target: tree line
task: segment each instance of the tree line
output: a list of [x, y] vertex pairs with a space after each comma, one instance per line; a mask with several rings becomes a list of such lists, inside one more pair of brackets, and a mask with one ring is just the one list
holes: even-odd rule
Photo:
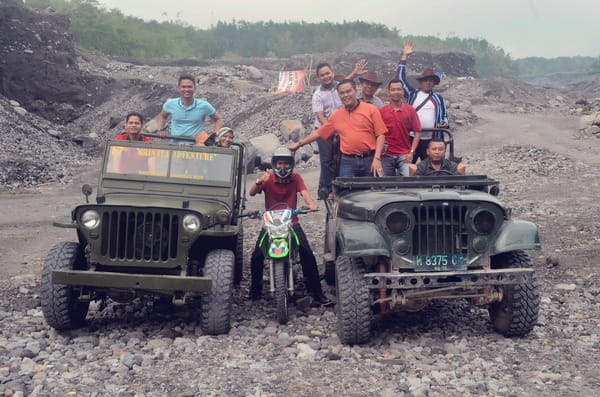
[[399, 30], [381, 24], [358, 21], [345, 21], [341, 24], [327, 21], [317, 23], [299, 22], [279, 22], [267, 21], [253, 22], [241, 21], [219, 22], [207, 29], [198, 29], [179, 19], [161, 22], [155, 20], [148, 22], [136, 17], [126, 16], [117, 9], [106, 10], [95, 0], [27, 0], [26, 5], [33, 9], [44, 9], [51, 6], [55, 11], [70, 15], [74, 40], [79, 46], [113, 56], [144, 59], [149, 58], [183, 58], [216, 59], [228, 54], [259, 57], [288, 57], [295, 54], [335, 51], [345, 47], [358, 38], [387, 38], [401, 47], [405, 40], [412, 40], [421, 50], [469, 53], [475, 57], [477, 70], [481, 76], [500, 76], [515, 77], [523, 74], [538, 74], [531, 71], [589, 71], [595, 66], [600, 71], [600, 59], [582, 57], [569, 65], [570, 58], [559, 61], [536, 58], [515, 61], [501, 48], [481, 38], [469, 38], [401, 35]]

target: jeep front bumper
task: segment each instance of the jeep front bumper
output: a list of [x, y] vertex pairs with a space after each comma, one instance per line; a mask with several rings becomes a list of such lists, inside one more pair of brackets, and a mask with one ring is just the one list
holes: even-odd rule
[[531, 280], [534, 272], [533, 268], [520, 268], [514, 269], [472, 270], [445, 272], [393, 273], [367, 273], [363, 276], [369, 289], [378, 289], [382, 288], [391, 289], [429, 289], [447, 287], [472, 287], [492, 285], [501, 285], [522, 284]]
[[171, 275], [153, 275], [110, 272], [100, 272], [80, 270], [54, 270], [52, 273], [52, 283], [66, 285], [112, 289], [127, 289], [153, 291], [162, 291], [201, 292], [210, 292], [212, 285], [211, 278], [205, 277], [177, 276]]

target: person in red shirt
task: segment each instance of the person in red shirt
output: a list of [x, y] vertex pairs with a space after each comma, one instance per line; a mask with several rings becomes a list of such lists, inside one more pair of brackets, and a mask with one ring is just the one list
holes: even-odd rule
[[127, 115], [125, 121], [125, 132], [120, 134], [116, 136], [115, 140], [125, 140], [136, 141], [153, 142], [150, 138], [145, 136], [141, 133], [143, 126], [143, 119], [142, 115], [136, 112], [132, 112]]
[[[388, 88], [390, 99], [390, 103], [379, 109], [380, 112], [388, 131], [385, 137], [385, 151], [382, 157], [382, 164], [384, 176], [393, 176], [398, 175], [409, 176], [409, 167], [419, 143], [422, 127], [416, 111], [412, 106], [404, 103], [404, 92], [402, 80], [391, 80], [388, 84]], [[410, 131], [414, 131], [414, 138], [411, 144]]]
[[[154, 166], [154, 159], [146, 157], [139, 156], [136, 148], [114, 147], [111, 148], [115, 151], [111, 156], [112, 160], [112, 170], [121, 173], [132, 173], [137, 174], [153, 170]], [[127, 115], [125, 121], [125, 132], [116, 136], [115, 140], [128, 141], [151, 142], [153, 141], [141, 133], [143, 126], [143, 118], [140, 113], [132, 112]]]
[[[291, 208], [297, 208], [297, 196], [299, 192], [311, 211], [318, 207], [310, 195], [301, 175], [293, 172], [295, 160], [291, 152], [285, 148], [279, 148], [274, 153], [271, 160], [272, 172], [265, 172], [251, 187], [249, 191], [250, 196], [254, 196], [258, 193], [265, 192], [265, 208], [269, 210]], [[293, 228], [299, 239], [299, 253], [307, 291], [319, 305], [328, 306], [334, 304], [324, 294], [321, 287], [316, 259], [296, 215], [292, 220]], [[250, 299], [257, 300], [262, 297], [264, 260], [264, 256], [259, 244], [266, 232], [263, 228], [258, 238], [251, 259], [251, 280]]]

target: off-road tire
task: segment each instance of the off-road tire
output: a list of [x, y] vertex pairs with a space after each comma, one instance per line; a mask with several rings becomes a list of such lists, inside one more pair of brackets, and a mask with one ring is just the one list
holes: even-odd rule
[[86, 316], [89, 308], [89, 301], [80, 301], [77, 293], [71, 285], [52, 284], [52, 270], [72, 270], [77, 268], [84, 260], [82, 249], [79, 243], [73, 242], [64, 242], [56, 245], [50, 250], [46, 258], [43, 266], [41, 282], [41, 306], [42, 312], [47, 323], [52, 327], [58, 330], [66, 330], [78, 328], [84, 325]]
[[208, 252], [203, 269], [203, 276], [208, 277], [212, 280], [211, 292], [201, 296], [201, 328], [204, 334], [213, 335], [228, 333], [230, 329], [234, 263], [234, 254], [231, 250], [217, 249]]
[[364, 343], [369, 340], [372, 318], [369, 291], [365, 283], [363, 276], [365, 272], [365, 265], [361, 258], [352, 258], [345, 256], [339, 256], [336, 261], [336, 280], [337, 302], [336, 309], [338, 329], [338, 334], [342, 343], [351, 345]]
[[234, 269], [234, 285], [239, 286], [243, 278], [243, 272], [244, 254], [243, 245], [244, 235], [243, 226], [241, 222], [240, 224], [236, 242], [235, 260]]
[[272, 265], [274, 268], [275, 298], [276, 304], [277, 319], [280, 324], [286, 324], [288, 320], [288, 297], [286, 277], [287, 275], [286, 269], [288, 265], [284, 262], [280, 261], [274, 261]]
[[[522, 336], [528, 334], [537, 323], [540, 301], [540, 295], [538, 282], [534, 272], [531, 280], [522, 284], [508, 285], [503, 287], [503, 297], [502, 301], [493, 303], [488, 309], [491, 320], [496, 331], [506, 336]], [[492, 257], [492, 268], [528, 268], [532, 267], [530, 259], [525, 252], [518, 250], [504, 253]]]
[[336, 279], [335, 270], [335, 262], [333, 261], [326, 261], [324, 265], [324, 278], [325, 282], [329, 285], [335, 285], [335, 277]]

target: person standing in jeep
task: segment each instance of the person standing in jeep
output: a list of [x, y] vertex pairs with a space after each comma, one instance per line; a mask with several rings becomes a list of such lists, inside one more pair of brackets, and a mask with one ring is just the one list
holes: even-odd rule
[[296, 143], [289, 146], [289, 150], [294, 151], [301, 147], [318, 139], [328, 139], [337, 132], [340, 138], [340, 145], [341, 157], [339, 173], [339, 177], [354, 177], [383, 176], [383, 170], [381, 162], [381, 155], [384, 146], [387, 129], [378, 110], [374, 105], [360, 101], [357, 96], [356, 84], [353, 80], [345, 79], [338, 84], [337, 89], [344, 107], [336, 110], [324, 124]]
[[[315, 118], [314, 127], [316, 129], [323, 125], [329, 118], [334, 111], [342, 107], [343, 105], [337, 90], [338, 82], [335, 78], [334, 72], [331, 66], [327, 63], [321, 63], [316, 66], [316, 72], [317, 78], [320, 84], [313, 94], [311, 103]], [[317, 141], [319, 151], [320, 165], [320, 172], [318, 189], [319, 193], [319, 197], [326, 196], [331, 190], [331, 184], [335, 177], [337, 172], [337, 168], [334, 154], [334, 148], [333, 135], [326, 139], [319, 138]], [[351, 73], [344, 78], [351, 79], [366, 72], [365, 68], [367, 64], [366, 60], [362, 59], [356, 62], [355, 67]]]
[[[407, 42], [404, 46], [400, 60], [397, 69], [395, 78], [402, 81], [407, 103], [415, 107], [423, 129], [440, 128], [448, 128], [448, 120], [445, 102], [441, 96], [433, 91], [433, 87], [440, 83], [440, 78], [434, 73], [433, 69], [425, 69], [417, 80], [419, 83], [419, 88], [414, 88], [406, 81], [406, 63], [409, 56], [415, 52], [415, 47], [413, 42]], [[423, 160], [427, 158], [427, 149], [429, 142], [432, 138], [432, 132], [422, 132], [419, 144], [416, 149], [412, 162], [413, 164], [417, 162], [417, 159]]]
[[369, 71], [359, 78], [361, 89], [361, 95], [359, 96], [359, 100], [372, 104], [378, 108], [382, 108], [384, 106], [384, 102], [377, 96], [375, 94], [382, 83], [376, 72]]
[[[385, 139], [386, 146], [382, 158], [382, 163], [384, 172], [384, 176], [409, 176], [409, 165], [412, 161], [420, 140], [421, 130], [421, 125], [417, 114], [413, 107], [404, 102], [404, 93], [402, 82], [398, 80], [391, 80], [388, 84], [388, 89], [390, 97], [390, 103], [379, 109], [388, 130]], [[415, 135], [411, 143], [410, 136], [412, 130]]]
[[164, 131], [167, 119], [171, 115], [171, 135], [176, 136], [194, 137], [197, 144], [203, 144], [211, 134], [204, 131], [204, 122], [206, 117], [210, 117], [214, 123], [213, 128], [213, 133], [218, 132], [223, 125], [223, 119], [219, 112], [208, 102], [198, 99], [194, 97], [196, 86], [194, 77], [190, 75], [181, 75], [178, 81], [178, 90], [180, 94], [180, 98], [170, 98], [165, 102], [157, 119], [158, 135], [166, 135]]

